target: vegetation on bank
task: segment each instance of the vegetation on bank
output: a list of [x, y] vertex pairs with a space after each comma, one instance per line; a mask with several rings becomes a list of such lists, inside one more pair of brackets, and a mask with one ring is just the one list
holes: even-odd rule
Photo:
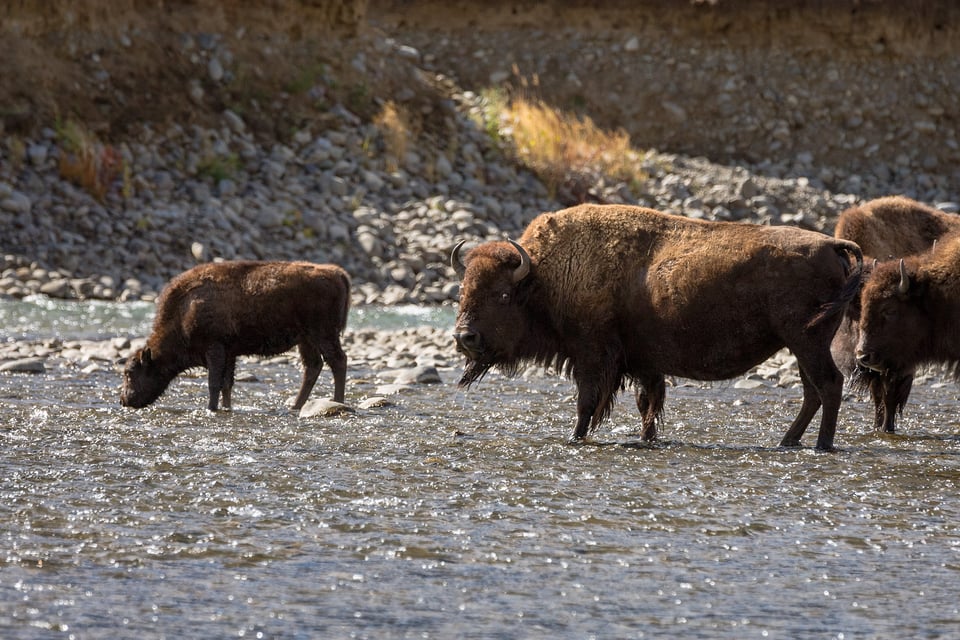
[[[591, 118], [554, 107], [535, 95], [537, 80], [520, 79], [521, 90], [512, 92], [500, 87], [490, 87], [480, 93], [478, 106], [472, 109], [471, 114], [476, 125], [485, 131], [492, 144], [519, 165], [531, 171], [543, 182], [551, 195], [571, 204], [589, 199], [588, 190], [599, 182], [625, 183], [636, 193], [640, 184], [647, 179], [642, 164], [647, 154], [632, 147], [629, 134], [622, 129], [610, 131], [597, 126]], [[395, 168], [416, 139], [416, 132], [411, 131], [410, 118], [403, 107], [389, 100], [373, 120], [382, 138], [387, 169]]]

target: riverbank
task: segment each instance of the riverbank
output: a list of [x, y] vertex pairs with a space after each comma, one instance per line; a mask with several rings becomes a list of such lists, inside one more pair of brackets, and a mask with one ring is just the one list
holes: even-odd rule
[[[450, 34], [438, 34], [428, 2], [407, 13], [359, 4], [348, 29], [294, 35], [292, 16], [308, 9], [294, 2], [258, 27], [241, 8], [224, 15], [200, 6], [154, 17], [171, 30], [153, 33], [146, 22], [126, 23], [122, 14], [98, 24], [95, 11], [83, 30], [48, 16], [38, 24], [13, 15], [11, 42], [48, 48], [101, 101], [105, 121], [97, 122], [75, 94], [77, 121], [65, 116], [41, 123], [5, 114], [6, 138], [0, 155], [0, 296], [16, 298], [39, 293], [63, 299], [152, 300], [169, 278], [201, 261], [217, 259], [300, 259], [341, 264], [353, 275], [355, 303], [445, 304], [456, 300], [457, 281], [447, 259], [454, 243], [516, 237], [535, 215], [583, 200], [639, 204], [698, 218], [795, 225], [831, 233], [839, 211], [861, 200], [897, 192], [957, 211], [957, 141], [951, 118], [960, 62], [941, 46], [909, 47], [904, 43], [928, 36], [925, 18], [892, 38], [897, 23], [867, 11], [859, 18], [879, 40], [822, 36], [830, 21], [810, 21], [817, 38], [773, 36], [802, 23], [793, 12], [764, 26], [764, 46], [750, 47], [749, 24], [721, 30], [710, 14], [660, 30], [653, 4], [628, 15], [607, 7], [574, 29], [565, 25], [563, 8], [511, 21], [474, 10], [449, 23]], [[642, 175], [626, 181], [593, 174], [579, 193], [553, 193], [505, 148], [506, 130], [491, 132], [478, 117], [489, 105], [489, 91], [530, 93], [567, 112], [594, 116], [603, 126], [628, 128], [641, 156]], [[159, 45], [166, 47], [170, 77], [150, 72]], [[402, 128], [382, 120], [389, 104], [408, 119]], [[18, 86], [29, 86], [43, 70], [25, 66]], [[147, 99], [152, 95], [166, 108], [165, 117]]]

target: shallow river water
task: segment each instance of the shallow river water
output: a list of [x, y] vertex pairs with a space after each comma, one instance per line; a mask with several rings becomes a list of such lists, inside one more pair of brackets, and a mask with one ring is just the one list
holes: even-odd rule
[[[782, 450], [776, 446], [800, 404], [799, 389], [676, 386], [668, 388], [662, 443], [638, 446], [639, 419], [628, 393], [590, 445], [568, 445], [574, 414], [570, 382], [533, 371], [515, 380], [491, 375], [468, 392], [456, 389], [457, 369], [440, 370], [444, 383], [414, 386], [387, 405], [340, 417], [301, 419], [283, 407], [298, 385], [299, 372], [288, 365], [252, 364], [256, 380], [237, 383], [232, 412], [207, 413], [204, 377], [181, 377], [153, 407], [138, 412], [118, 407], [118, 373], [105, 369], [81, 376], [57, 368], [40, 375], [0, 375], [0, 638], [342, 638], [720, 638], [932, 638], [960, 636], [960, 430], [956, 387], [917, 387], [898, 435], [884, 438], [869, 432], [867, 403], [851, 400], [843, 406], [836, 454], [814, 452], [815, 430], [806, 434], [804, 450]], [[0, 301], [0, 337], [144, 335], [149, 328], [149, 304], [80, 309], [76, 324], [62, 308], [45, 324]], [[350, 324], [386, 327], [452, 321], [450, 311], [360, 312]], [[374, 394], [379, 372], [351, 367], [346, 402], [353, 404]], [[325, 369], [313, 396], [328, 396], [332, 385]]]

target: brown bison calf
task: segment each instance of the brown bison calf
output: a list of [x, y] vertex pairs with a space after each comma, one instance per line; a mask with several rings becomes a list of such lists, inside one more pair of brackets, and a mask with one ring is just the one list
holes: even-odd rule
[[786, 346], [797, 356], [803, 388], [803, 404], [780, 444], [796, 447], [813, 416], [822, 407], [817, 449], [832, 449], [844, 381], [830, 354], [830, 344], [848, 303], [858, 294], [863, 257], [856, 244], [796, 228], [699, 221], [638, 207], [585, 205], [535, 217], [518, 242], [487, 242], [469, 251], [462, 261], [458, 244], [452, 254], [452, 265], [462, 276], [460, 307], [453, 335], [459, 351], [468, 358], [460, 384], [464, 387], [482, 378], [492, 366], [510, 375], [526, 362], [567, 370], [577, 385], [577, 419], [572, 438], [582, 440], [605, 419], [624, 383], [633, 382], [643, 423], [643, 440], [654, 439], [665, 396], [665, 374], [700, 380], [718, 380], [740, 375]]
[[[960, 216], [943, 212], [917, 201], [901, 196], [889, 196], [875, 199], [845, 210], [838, 219], [834, 236], [856, 242], [865, 255], [884, 261], [918, 254], [928, 250], [941, 238], [950, 233], [960, 231]], [[860, 337], [860, 301], [856, 300], [849, 307], [831, 347], [836, 362], [841, 371], [850, 378], [853, 388], [868, 391], [875, 405], [874, 429], [894, 433], [897, 414], [901, 414], [911, 391], [915, 370], [891, 368], [882, 373], [856, 366], [855, 349]], [[869, 265], [864, 271], [864, 280], [868, 279], [872, 270]]]
[[293, 408], [300, 409], [313, 389], [325, 359], [333, 372], [335, 386], [334, 399], [341, 403], [344, 398], [347, 359], [339, 341], [346, 324], [350, 294], [350, 278], [343, 269], [335, 265], [320, 265], [304, 262], [273, 262], [235, 261], [200, 265], [177, 276], [165, 288], [159, 297], [153, 330], [145, 345], [128, 360], [123, 376], [121, 402], [123, 406], [142, 408], [155, 401], [179, 373], [200, 365], [208, 369], [209, 409], [216, 410], [221, 392], [224, 408], [230, 408], [236, 360], [240, 355], [277, 355], [298, 345], [304, 368], [302, 383]]

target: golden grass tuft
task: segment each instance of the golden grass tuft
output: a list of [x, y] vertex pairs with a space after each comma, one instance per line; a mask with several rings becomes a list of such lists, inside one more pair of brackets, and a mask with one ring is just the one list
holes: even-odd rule
[[625, 182], [632, 187], [648, 179], [641, 165], [645, 154], [634, 149], [631, 145], [629, 134], [622, 129], [610, 131], [597, 126], [589, 116], [578, 116], [549, 105], [541, 99], [526, 97], [530, 86], [536, 87], [538, 83], [535, 76], [531, 83], [521, 77], [521, 94], [508, 97], [502, 89], [493, 89], [483, 92], [479, 112], [475, 112], [481, 125], [495, 142], [512, 154], [517, 162], [537, 175], [554, 196], [563, 191], [569, 199], [583, 201], [588, 188], [600, 178]]
[[404, 108], [397, 105], [392, 101], [387, 101], [373, 121], [380, 133], [384, 144], [384, 155], [387, 171], [396, 171], [403, 162], [413, 137], [409, 116]]
[[61, 147], [59, 159], [59, 171], [61, 176], [84, 189], [99, 201], [103, 202], [109, 189], [119, 178], [124, 180], [124, 194], [129, 193], [128, 182], [130, 175], [123, 157], [117, 148], [98, 142], [95, 137], [80, 125], [70, 120], [57, 125], [57, 132]]

